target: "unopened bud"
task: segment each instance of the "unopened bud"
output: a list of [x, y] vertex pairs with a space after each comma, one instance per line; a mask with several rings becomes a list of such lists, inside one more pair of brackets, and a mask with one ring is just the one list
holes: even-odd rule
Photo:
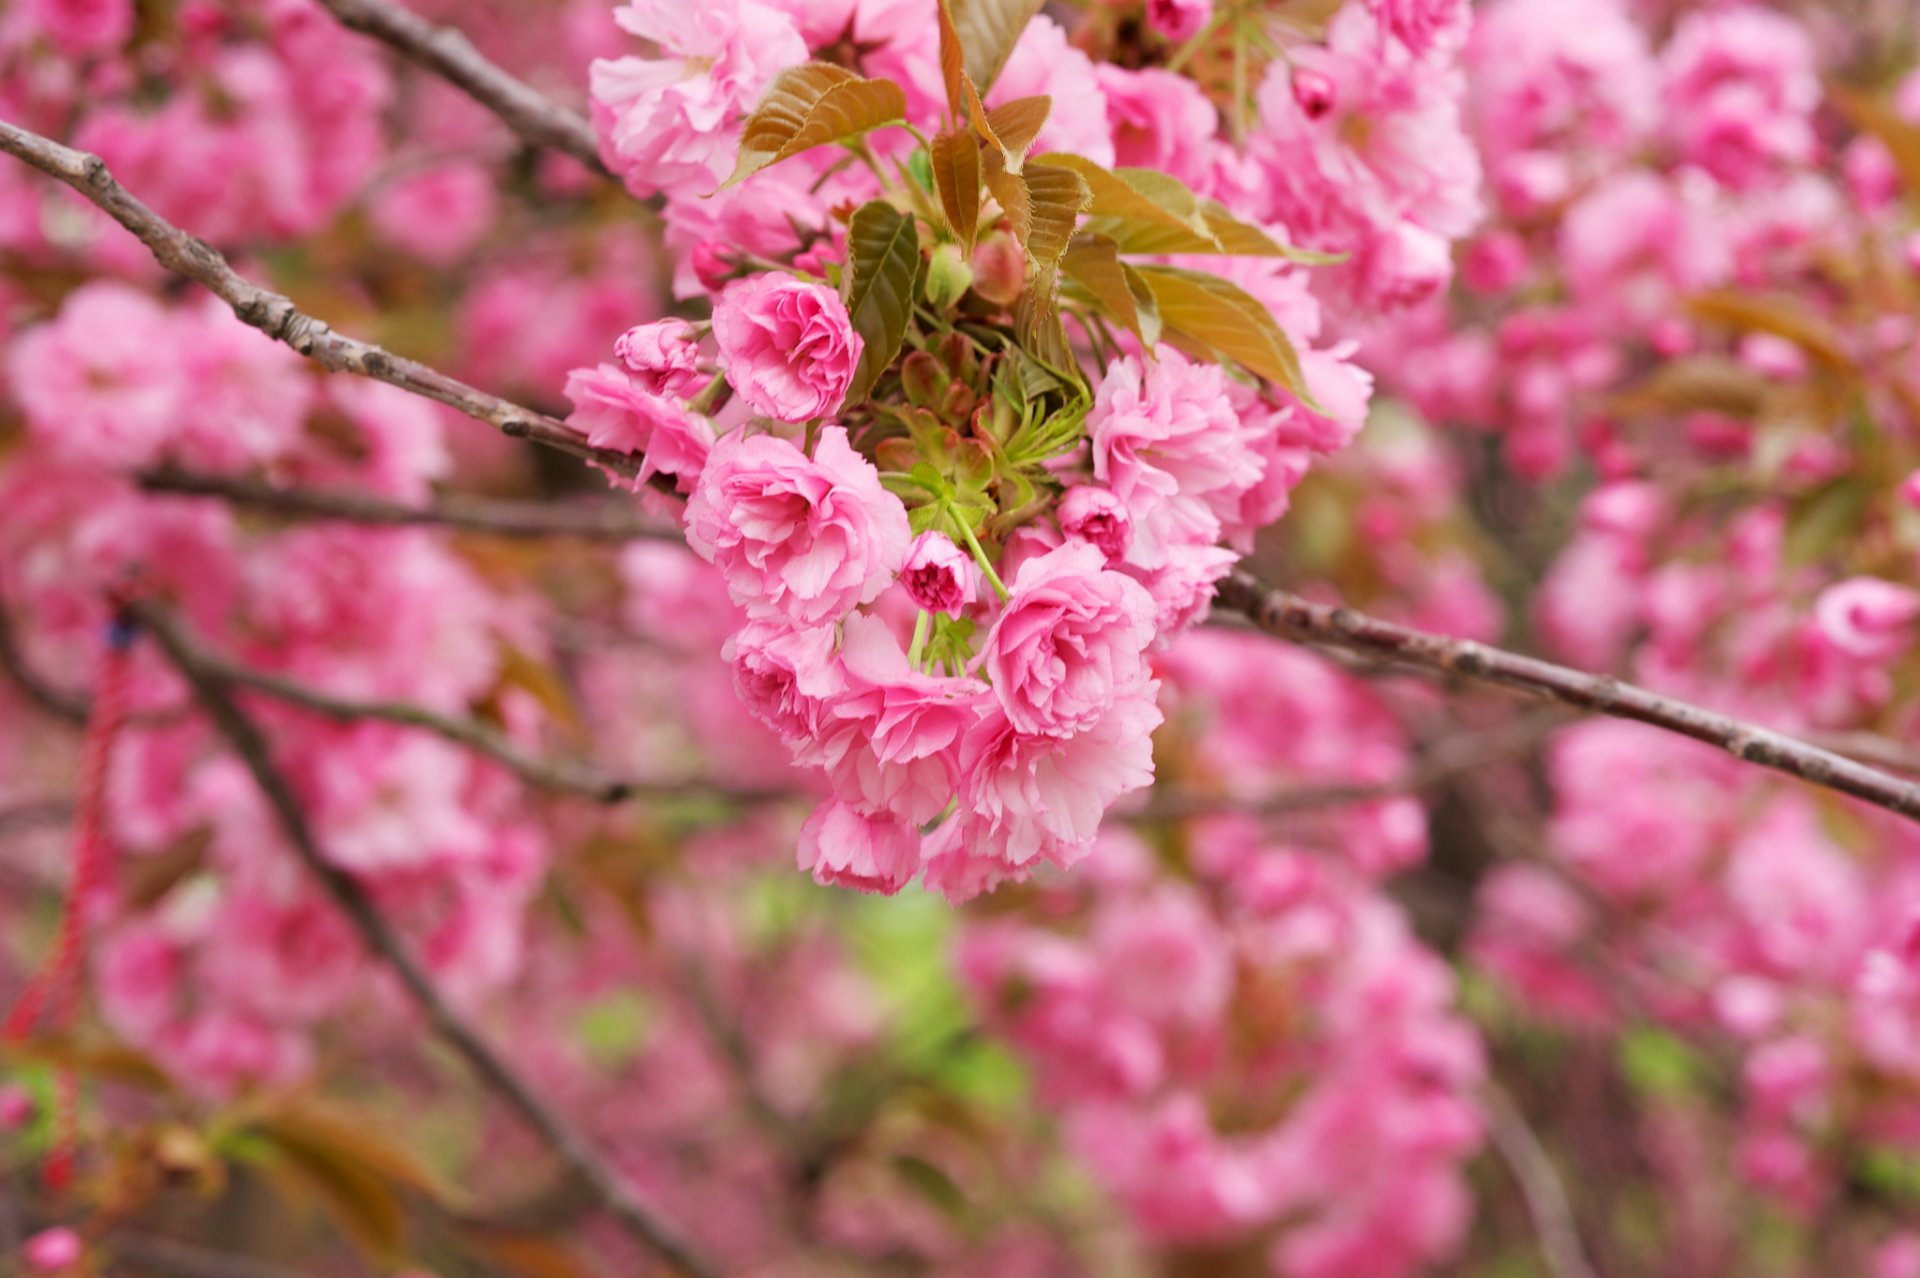
[[955, 244], [943, 244], [936, 247], [931, 256], [926, 281], [926, 299], [937, 310], [944, 310], [956, 304], [973, 284], [973, 270], [964, 259], [959, 246]]

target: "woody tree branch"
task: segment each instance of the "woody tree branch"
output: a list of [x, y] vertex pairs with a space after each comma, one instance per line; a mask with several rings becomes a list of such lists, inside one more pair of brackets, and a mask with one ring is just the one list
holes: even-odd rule
[[1720, 748], [1744, 762], [1777, 771], [1856, 798], [1920, 822], [1920, 785], [1778, 732], [1649, 691], [1608, 676], [1597, 676], [1474, 642], [1424, 632], [1376, 619], [1343, 607], [1320, 604], [1271, 587], [1241, 570], [1221, 582], [1220, 603], [1246, 616], [1267, 633], [1376, 660], [1393, 662], [1432, 674], [1503, 687], [1546, 698], [1587, 711], [1649, 724]]
[[289, 298], [261, 287], [237, 273], [218, 251], [165, 220], [116, 181], [102, 160], [0, 120], [0, 150], [59, 180], [89, 199], [143, 242], [163, 267], [201, 284], [227, 303], [241, 320], [333, 372], [352, 372], [445, 404], [508, 435], [554, 448], [629, 478], [638, 474], [638, 457], [592, 446], [567, 424], [478, 389], [433, 368], [346, 335], [298, 309]]
[[504, 1058], [453, 1008], [377, 909], [357, 880], [326, 858], [287, 779], [273, 762], [271, 749], [261, 729], [236, 703], [233, 686], [217, 666], [209, 664], [164, 611], [137, 603], [133, 611], [189, 684], [270, 805], [278, 825], [300, 861], [347, 918], [371, 953], [392, 970], [407, 994], [435, 1031], [466, 1061], [486, 1086], [510, 1106], [630, 1235], [693, 1278], [713, 1278], [719, 1272], [606, 1164], [579, 1130], [546, 1104]]
[[489, 60], [459, 30], [434, 24], [404, 8], [378, 0], [320, 0], [342, 25], [383, 42], [408, 60], [444, 78], [491, 111], [529, 145], [566, 153], [599, 175], [610, 179], [614, 176], [601, 161], [594, 132], [587, 119], [553, 101]]
[[556, 504], [444, 495], [425, 505], [404, 505], [357, 492], [279, 486], [255, 480], [166, 468], [138, 474], [138, 486], [150, 493], [205, 497], [294, 519], [342, 522], [385, 527], [436, 526], [509, 538], [574, 538], [593, 541], [680, 540], [680, 534], [665, 523], [641, 519], [625, 503], [599, 502]]

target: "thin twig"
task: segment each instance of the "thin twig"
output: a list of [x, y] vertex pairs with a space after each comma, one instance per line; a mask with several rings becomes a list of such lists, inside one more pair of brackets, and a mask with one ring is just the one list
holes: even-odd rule
[[498, 731], [479, 721], [447, 715], [408, 702], [362, 701], [337, 697], [280, 675], [246, 668], [214, 654], [174, 619], [149, 606], [142, 613], [157, 627], [163, 625], [171, 646], [190, 654], [198, 668], [209, 672], [225, 686], [247, 689], [339, 722], [381, 721], [426, 731], [487, 756], [532, 786], [612, 805], [642, 796], [679, 796], [704, 795], [739, 803], [764, 803], [792, 797], [789, 792], [713, 785], [696, 781], [656, 781], [610, 776], [588, 765], [549, 760], [527, 753]]
[[1614, 679], [1593, 675], [1474, 642], [1424, 632], [1369, 617], [1346, 608], [1316, 603], [1268, 586], [1241, 570], [1221, 583], [1220, 600], [1225, 607], [1242, 612], [1268, 633], [1371, 657], [1397, 661], [1429, 672], [1518, 690], [1605, 715], [1642, 722], [1719, 747], [1739, 759], [1849, 795], [1911, 819], [1920, 820], [1920, 785], [1776, 732]]
[[217, 667], [210, 666], [162, 610], [136, 604], [135, 617], [152, 632], [172, 663], [191, 685], [216, 726], [251, 773], [295, 854], [348, 918], [370, 951], [389, 967], [430, 1024], [497, 1095], [513, 1108], [631, 1235], [695, 1278], [709, 1278], [719, 1272], [690, 1246], [604, 1162], [582, 1134], [537, 1096], [531, 1087], [449, 1003], [376, 908], [357, 880], [325, 857], [289, 783], [273, 761], [270, 747], [260, 728], [235, 702], [233, 688]]
[[0, 810], [0, 839], [21, 831], [62, 824], [72, 819], [75, 807], [69, 799], [48, 799], [25, 802]]
[[600, 156], [594, 131], [587, 119], [548, 98], [483, 56], [461, 31], [429, 22], [404, 8], [377, 0], [320, 0], [323, 5], [346, 27], [382, 41], [407, 59], [446, 79], [495, 114], [529, 145], [565, 152], [602, 177], [613, 178]]
[[1218, 814], [1273, 816], [1396, 798], [1431, 790], [1459, 776], [1538, 745], [1545, 734], [1564, 720], [1559, 715], [1533, 716], [1468, 735], [1441, 739], [1425, 749], [1416, 763], [1401, 776], [1383, 782], [1315, 785], [1283, 790], [1268, 795], [1243, 799], [1224, 795], [1168, 795], [1156, 798], [1129, 819], [1149, 821], [1178, 820]]
[[680, 540], [680, 535], [666, 524], [641, 518], [624, 505], [598, 500], [573, 504], [550, 504], [446, 495], [425, 506], [401, 504], [354, 492], [282, 487], [254, 480], [168, 469], [143, 472], [136, 481], [146, 492], [210, 497], [292, 518], [383, 526], [439, 526], [509, 538], [576, 538], [599, 541]]
[[1541, 1252], [1555, 1278], [1598, 1278], [1598, 1273], [1586, 1255], [1565, 1186], [1551, 1158], [1513, 1101], [1496, 1084], [1489, 1083], [1482, 1089], [1482, 1111], [1495, 1147], [1519, 1185], [1540, 1242]]
[[311, 359], [330, 372], [351, 372], [432, 399], [492, 426], [509, 437], [522, 438], [562, 451], [630, 479], [639, 473], [640, 457], [593, 446], [564, 422], [484, 392], [435, 369], [335, 331], [325, 323], [300, 311], [289, 298], [264, 288], [238, 274], [218, 251], [168, 222], [119, 184], [99, 157], [73, 149], [0, 120], [0, 149], [75, 189], [139, 238], [163, 267], [203, 285], [228, 304], [239, 319]]

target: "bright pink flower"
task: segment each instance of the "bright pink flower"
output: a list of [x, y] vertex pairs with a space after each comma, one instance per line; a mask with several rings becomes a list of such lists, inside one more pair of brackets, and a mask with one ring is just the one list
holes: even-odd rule
[[23, 409], [29, 430], [46, 440], [58, 455], [108, 468], [131, 468], [153, 463], [176, 437], [188, 409], [192, 389], [181, 368], [184, 352], [174, 342], [176, 317], [148, 296], [121, 283], [97, 282], [82, 286], [67, 297], [56, 320], [21, 333], [7, 352], [7, 381]]
[[84, 1253], [84, 1245], [78, 1234], [68, 1228], [60, 1227], [43, 1231], [27, 1239], [23, 1247], [23, 1254], [30, 1268], [42, 1272], [54, 1272], [68, 1269], [77, 1264]]
[[92, 54], [116, 52], [133, 34], [135, 18], [134, 7], [130, 0], [28, 0], [21, 17], [47, 35], [65, 56], [77, 58]]
[[497, 180], [489, 169], [477, 163], [454, 162], [404, 177], [381, 189], [367, 210], [371, 226], [385, 242], [431, 265], [447, 267], [465, 257], [486, 235], [496, 218]]
[[701, 380], [698, 367], [699, 339], [692, 325], [682, 319], [664, 319], [636, 326], [626, 331], [615, 343], [615, 355], [634, 376], [642, 389], [656, 394], [683, 398], [698, 390]]
[[1736, 6], [1711, 12], [1689, 13], [1679, 24], [1663, 56], [1666, 129], [1684, 161], [1699, 165], [1729, 188], [1746, 191], [1779, 174], [1784, 167], [1812, 160], [1817, 147], [1812, 118], [1822, 96], [1813, 43], [1800, 22], [1755, 6]]
[[1010, 596], [987, 636], [978, 659], [1009, 722], [1017, 732], [1064, 737], [1086, 729], [1105, 716], [1118, 701], [1137, 695], [1149, 677], [1143, 653], [1154, 637], [1152, 601], [1145, 590], [1127, 576], [1107, 569], [1100, 550], [1076, 541], [1023, 564], [1010, 587]]
[[1156, 68], [1131, 69], [1105, 62], [1096, 64], [1094, 70], [1105, 100], [1116, 165], [1150, 168], [1170, 174], [1196, 187], [1204, 186], [1215, 160], [1219, 122], [1217, 109], [1191, 78]]
[[1213, 0], [1147, 0], [1147, 18], [1150, 25], [1164, 38], [1173, 42], [1183, 42], [1198, 34], [1213, 19]]
[[988, 703], [986, 686], [976, 679], [925, 674], [912, 669], [896, 637], [881, 618], [854, 614], [843, 622], [840, 658], [845, 687], [830, 703], [830, 720], [821, 726], [817, 745], [806, 754], [825, 768], [841, 799], [862, 811], [888, 812], [917, 826], [938, 817], [951, 800], [959, 779], [959, 749], [963, 737]]
[[833, 415], [842, 404], [861, 357], [864, 341], [854, 330], [838, 291], [783, 275], [762, 274], [729, 286], [716, 304], [713, 323], [729, 383], [755, 411], [776, 420], [797, 423]]
[[1920, 592], [1876, 578], [1855, 577], [1825, 588], [1815, 604], [1815, 619], [1823, 636], [1838, 649], [1863, 660], [1885, 663], [1912, 647], [1915, 620], [1920, 620]]
[[1238, 515], [1240, 498], [1260, 481], [1265, 466], [1253, 447], [1252, 431], [1234, 408], [1221, 367], [1192, 363], [1174, 350], [1161, 348], [1156, 362], [1145, 367], [1130, 357], [1113, 362], [1100, 385], [1087, 420], [1095, 473], [1129, 509], [1135, 529], [1131, 561], [1148, 570], [1163, 566], [1171, 547], [1217, 541], [1223, 515]]
[[792, 628], [777, 620], [750, 622], [728, 640], [723, 655], [733, 665], [735, 686], [741, 699], [758, 718], [806, 758], [816, 749], [828, 721], [831, 702], [845, 689], [845, 675], [835, 656], [836, 637], [832, 626]]
[[1469, 24], [1469, 6], [1466, 0], [1366, 0], [1383, 29], [1401, 41], [1418, 57], [1458, 45], [1465, 37]]
[[943, 532], [929, 531], [919, 535], [910, 546], [900, 577], [916, 606], [929, 612], [942, 613], [956, 619], [978, 598], [982, 574], [968, 552], [961, 549]]
[[18, 1084], [0, 1085], [0, 1131], [16, 1131], [32, 1120], [37, 1108], [31, 1094]]
[[892, 896], [907, 884], [920, 867], [920, 836], [913, 827], [891, 816], [863, 814], [844, 804], [835, 802], [821, 805], [801, 828], [797, 856], [799, 868], [810, 872], [817, 883]]
[[904, 505], [882, 487], [873, 464], [853, 450], [842, 427], [823, 429], [811, 460], [785, 438], [736, 432], [716, 444], [686, 510], [687, 541], [703, 557], [723, 570], [733, 599], [758, 617], [782, 617], [806, 627], [835, 620], [857, 605], [870, 602], [892, 583], [906, 555], [911, 535]]
[[692, 491], [714, 446], [712, 425], [670, 396], [643, 389], [639, 377], [618, 366], [604, 363], [592, 368], [574, 369], [568, 376], [564, 392], [574, 407], [567, 421], [584, 432], [591, 445], [642, 456], [641, 468], [631, 482], [635, 490], [644, 486], [653, 474], [673, 475], [680, 492]]
[[1023, 97], [1045, 95], [1053, 99], [1049, 116], [1034, 144], [1034, 153], [1063, 152], [1079, 155], [1105, 166], [1115, 162], [1104, 97], [1090, 56], [1071, 42], [1065, 29], [1043, 13], [1030, 20], [986, 100], [990, 107]]
[[1100, 550], [1110, 567], [1117, 566], [1128, 554], [1132, 539], [1132, 518], [1125, 504], [1110, 490], [1094, 484], [1081, 484], [1068, 489], [1057, 506], [1056, 515], [1062, 531], [1067, 537], [1090, 543]]
[[738, 124], [781, 70], [807, 61], [807, 48], [790, 18], [757, 0], [719, 0], [692, 5], [672, 0], [631, 0], [615, 16], [621, 28], [658, 48], [658, 58], [630, 56], [591, 64], [591, 109], [603, 157], [636, 195], [649, 196], [660, 190], [712, 191], [731, 171], [737, 150]]
[[961, 808], [933, 837], [927, 848], [926, 883], [957, 903], [1006, 880], [1024, 878], [1043, 860], [1068, 866], [1089, 851], [1106, 808], [1120, 796], [1150, 784], [1153, 774], [1151, 732], [1162, 720], [1154, 699], [1155, 684], [1117, 702], [1102, 720], [1071, 737], [1026, 736], [1016, 731], [1003, 712], [993, 711], [968, 732], [961, 750]]

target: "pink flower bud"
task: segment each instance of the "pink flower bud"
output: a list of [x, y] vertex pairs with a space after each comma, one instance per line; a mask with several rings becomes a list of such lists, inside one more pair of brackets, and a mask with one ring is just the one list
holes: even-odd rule
[[83, 1245], [78, 1235], [70, 1228], [60, 1227], [41, 1232], [26, 1241], [23, 1251], [28, 1265], [38, 1272], [53, 1272], [68, 1269], [78, 1262], [83, 1252]]
[[1905, 261], [1909, 269], [1915, 273], [1920, 275], [1920, 230], [1908, 235], [1903, 242], [1903, 252]]
[[1132, 541], [1132, 518], [1124, 503], [1108, 489], [1092, 485], [1080, 485], [1068, 490], [1057, 509], [1061, 530], [1070, 538], [1088, 542], [1100, 550], [1111, 567], [1125, 558]]
[[1877, 578], [1857, 577], [1836, 584], [1824, 590], [1815, 604], [1815, 619], [1821, 633], [1836, 649], [1866, 660], [1883, 661], [1899, 654], [1911, 644], [1913, 622], [1920, 617], [1920, 593]]
[[1148, 22], [1160, 35], [1170, 41], [1179, 42], [1187, 40], [1198, 34], [1212, 19], [1214, 7], [1213, 0], [1148, 0], [1147, 11]]
[[692, 392], [698, 383], [698, 337], [692, 325], [681, 319], [665, 319], [637, 326], [628, 330], [615, 342], [615, 354], [634, 376], [640, 388], [654, 393], [682, 397]]
[[34, 1116], [35, 1104], [30, 1094], [22, 1087], [16, 1084], [10, 1084], [0, 1088], [0, 1130], [17, 1130], [25, 1126]]
[[1318, 120], [1330, 113], [1336, 104], [1336, 89], [1333, 80], [1325, 74], [1308, 68], [1301, 68], [1294, 71], [1292, 79], [1292, 89], [1296, 103], [1309, 119]]
[[1518, 235], [1510, 231], [1500, 231], [1486, 236], [1475, 242], [1469, 250], [1464, 263], [1463, 278], [1469, 287], [1483, 294], [1503, 294], [1514, 288], [1525, 275], [1528, 263], [1525, 244]]
[[1908, 505], [1920, 509], [1920, 469], [1912, 472], [1902, 481], [1897, 490], [1899, 498]]
[[911, 545], [900, 577], [915, 604], [926, 611], [942, 613], [955, 618], [978, 596], [981, 573], [968, 554], [943, 533], [930, 531], [920, 535]]
[[703, 288], [711, 293], [717, 293], [730, 281], [738, 275], [738, 270], [725, 245], [715, 241], [702, 241], [694, 246], [691, 256], [691, 262], [696, 277]]

